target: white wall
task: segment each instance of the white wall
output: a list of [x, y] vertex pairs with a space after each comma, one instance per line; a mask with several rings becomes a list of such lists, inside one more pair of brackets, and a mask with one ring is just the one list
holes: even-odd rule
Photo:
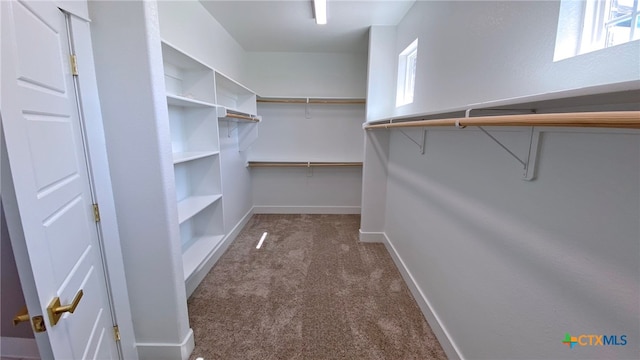
[[161, 38], [182, 50], [213, 68], [237, 81], [244, 83], [246, 79], [245, 62], [245, 52], [242, 48], [220, 24], [206, 10], [199, 1], [188, 0], [184, 1], [158, 1], [158, 12]]
[[[362, 162], [363, 134], [361, 126], [364, 119], [364, 105], [338, 105], [314, 104], [307, 106], [303, 104], [261, 104], [258, 109], [263, 118], [259, 131], [259, 137], [249, 151], [249, 159], [254, 161], [351, 162]], [[361, 200], [361, 168], [316, 168], [312, 169], [300, 168], [251, 168], [253, 200], [257, 212], [284, 212], [359, 213]]]
[[[552, 130], [542, 133], [535, 181], [521, 181], [522, 166], [477, 129], [430, 129], [427, 133], [425, 155], [397, 130], [375, 130], [375, 135], [367, 136], [367, 148], [376, 149], [375, 142], [384, 144], [386, 131], [390, 135], [388, 153], [382, 146], [364, 161], [378, 171], [363, 178], [365, 190], [386, 184], [386, 192], [362, 200], [385, 205], [383, 230], [372, 219], [380, 219], [380, 211], [363, 212], [362, 233], [384, 232], [404, 269], [411, 275], [419, 303], [451, 356], [473, 359], [590, 358], [635, 358], [640, 350], [639, 342], [632, 340], [625, 346], [578, 347], [570, 350], [561, 342], [566, 334], [627, 335], [627, 340], [640, 338], [640, 134], [636, 131]], [[559, 2], [495, 2], [417, 2], [397, 29], [396, 53], [419, 36], [419, 61], [415, 103], [400, 110], [396, 114], [415, 114], [459, 107], [472, 103], [639, 79], [637, 42], [552, 63]], [[495, 127], [491, 132], [522, 157], [528, 149], [527, 131]], [[368, 85], [382, 86], [386, 80], [377, 76], [389, 69], [369, 68]], [[415, 139], [421, 137], [420, 129], [405, 131]]]
[[362, 125], [364, 117], [364, 105], [359, 104], [345, 105], [323, 104], [312, 104], [308, 106], [304, 104], [280, 104], [260, 103], [258, 109], [259, 113], [263, 118], [263, 122], [259, 124], [259, 136], [249, 151], [249, 159], [257, 161], [329, 161], [352, 162], [362, 161], [363, 136]]
[[[629, 339], [637, 339], [640, 314], [640, 262], [639, 199], [640, 193], [639, 134], [565, 133], [544, 133], [540, 154], [537, 179], [531, 183], [520, 180], [521, 166], [479, 131], [429, 131], [425, 156], [421, 153], [396, 130], [391, 134], [385, 232], [464, 357], [472, 359], [588, 358], [599, 357], [630, 358], [639, 351], [638, 342], [632, 341], [626, 347], [608, 348], [580, 348], [570, 353], [561, 343], [564, 333], [626, 334]], [[500, 138], [521, 151], [529, 141], [523, 133], [498, 133]], [[527, 340], [512, 344], [503, 340], [514, 335]]]
[[388, 115], [390, 110], [395, 106], [395, 86], [391, 86], [395, 83], [397, 72], [396, 68], [397, 56], [395, 49], [396, 30], [396, 26], [372, 26], [369, 31], [368, 75], [367, 82], [367, 121], [381, 118]]
[[193, 347], [193, 333], [189, 327], [181, 255], [174, 181], [169, 123], [166, 105], [156, 3], [152, 2], [123, 2], [93, 1], [89, 3], [96, 72], [115, 202], [138, 352], [142, 359], [187, 358]]
[[326, 97], [365, 98], [366, 76], [367, 53], [303, 53], [281, 52], [251, 52], [247, 54], [248, 65], [247, 69], [248, 83], [259, 95], [267, 97]]
[[[365, 110], [363, 105], [309, 105], [307, 114], [307, 106], [303, 104], [268, 104], [260, 103], [257, 110], [264, 120], [259, 126], [259, 137], [249, 151], [249, 159], [259, 161], [315, 161], [358, 162], [363, 160], [363, 136], [361, 125], [365, 120]], [[248, 71], [250, 84], [263, 97], [333, 98], [365, 98], [367, 53], [253, 53], [248, 53]], [[313, 213], [360, 213], [362, 169], [358, 168], [316, 168], [312, 172], [307, 169], [275, 168], [253, 168], [251, 172], [253, 200], [256, 212]]]
[[[397, 35], [395, 43], [395, 58], [414, 39], [419, 38], [415, 96], [415, 103], [398, 108], [388, 107], [377, 119], [401, 115], [416, 114], [461, 107], [475, 103], [640, 79], [640, 70], [638, 63], [640, 48], [637, 41], [559, 61], [553, 63], [560, 1], [417, 1], [397, 27]], [[395, 97], [395, 77], [391, 84], [383, 69], [369, 68], [368, 82], [388, 91], [387, 96]], [[376, 51], [383, 44], [379, 44], [371, 51]]]

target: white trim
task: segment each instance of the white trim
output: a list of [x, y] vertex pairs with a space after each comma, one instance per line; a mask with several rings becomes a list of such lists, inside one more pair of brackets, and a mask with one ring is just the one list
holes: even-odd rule
[[0, 337], [0, 357], [7, 357], [34, 360], [39, 360], [40, 358], [36, 340], [32, 338]]
[[254, 212], [254, 208], [251, 208], [229, 233], [211, 253], [200, 266], [185, 282], [186, 294], [188, 298], [190, 296], [215, 264], [235, 239], [248, 222]]
[[182, 343], [177, 344], [167, 343], [137, 343], [136, 345], [138, 350], [139, 358], [144, 359], [165, 360], [174, 360], [178, 359], [187, 360], [195, 348], [194, 335], [192, 330], [190, 329]]
[[385, 233], [382, 233], [384, 240], [384, 244], [388, 251], [415, 299], [427, 321], [449, 359], [464, 359], [459, 349], [451, 337], [446, 328], [442, 323], [426, 296], [422, 291], [402, 259], [395, 249], [392, 243]]
[[137, 359], [138, 354], [135, 349], [135, 337], [132, 317], [123, 259], [121, 243], [117, 221], [113, 191], [105, 142], [105, 135], [96, 77], [90, 24], [85, 19], [72, 17], [73, 24], [72, 29], [78, 63], [81, 73], [77, 78], [84, 121], [86, 132], [86, 143], [90, 156], [89, 160], [96, 200], [99, 205], [101, 218], [98, 224], [100, 231], [104, 250], [103, 254], [106, 264], [112, 299], [116, 319], [121, 336], [120, 345], [124, 359]]
[[253, 207], [254, 214], [361, 214], [361, 206], [260, 206], [258, 205]]
[[363, 229], [359, 229], [359, 240], [360, 242], [369, 243], [385, 243], [385, 234], [382, 232], [365, 232], [361, 230]]

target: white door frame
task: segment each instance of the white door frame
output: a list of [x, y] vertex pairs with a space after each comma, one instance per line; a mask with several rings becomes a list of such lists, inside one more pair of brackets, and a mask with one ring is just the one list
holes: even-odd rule
[[77, 78], [80, 95], [79, 99], [82, 109], [81, 117], [84, 121], [89, 159], [89, 168], [93, 181], [96, 199], [100, 209], [100, 216], [99, 229], [101, 233], [103, 255], [106, 263], [107, 277], [111, 287], [114, 310], [121, 336], [121, 345], [124, 359], [138, 359], [132, 320], [118, 228], [108, 162], [102, 118], [96, 79], [90, 32], [89, 31], [90, 24], [82, 14], [72, 13], [66, 8], [60, 7], [72, 14], [72, 31], [78, 64], [79, 74]]
[[[96, 200], [99, 205], [101, 220], [98, 225], [102, 241], [102, 252], [107, 272], [106, 276], [112, 291], [113, 308], [121, 336], [120, 342], [124, 359], [138, 359], [123, 261], [108, 163], [103, 125], [96, 81], [87, 7], [86, 1], [57, 1], [52, 1], [61, 9], [71, 14], [72, 30], [80, 75], [78, 76], [79, 100], [82, 112], [80, 119], [84, 119], [86, 145], [89, 155], [89, 171], [92, 176]], [[11, 176], [6, 173], [6, 164], [3, 160], [3, 188], [2, 195], [8, 221], [19, 221], [15, 197], [12, 184], [5, 182]], [[38, 297], [31, 293], [35, 288], [24, 287], [26, 301], [37, 301]], [[26, 257], [26, 243], [23, 250], [21, 246], [14, 248], [14, 256], [22, 258]], [[41, 355], [46, 358], [51, 349], [45, 346]], [[24, 238], [17, 240], [24, 245]], [[6, 154], [2, 154], [4, 160]]]

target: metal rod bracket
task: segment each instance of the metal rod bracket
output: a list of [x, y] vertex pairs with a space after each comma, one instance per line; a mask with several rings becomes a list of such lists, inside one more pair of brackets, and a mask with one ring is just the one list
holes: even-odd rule
[[[478, 126], [479, 129], [515, 159], [523, 166], [523, 180], [530, 181], [535, 178], [535, 166], [536, 162], [540, 135], [540, 131], [532, 126], [530, 129], [530, 135], [527, 159], [525, 161], [519, 157], [505, 145], [481, 126]], [[535, 113], [535, 109], [482, 109], [480, 110], [501, 111], [505, 111], [514, 112], [514, 111]], [[470, 108], [465, 111], [465, 118], [470, 118], [470, 112], [475, 109]], [[456, 123], [456, 128], [465, 128], [460, 126], [457, 118]]]
[[426, 140], [426, 134], [427, 130], [425, 128], [422, 132], [422, 137], [420, 141], [415, 140], [401, 129], [399, 129], [400, 133], [410, 140], [412, 142], [417, 145], [423, 155], [425, 154]]

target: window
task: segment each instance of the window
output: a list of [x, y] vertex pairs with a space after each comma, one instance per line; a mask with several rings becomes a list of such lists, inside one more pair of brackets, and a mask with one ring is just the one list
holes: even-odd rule
[[415, 85], [417, 58], [417, 53], [418, 39], [416, 39], [406, 48], [400, 53], [398, 61], [398, 74], [396, 103], [396, 107], [406, 105], [413, 102]]
[[640, 0], [588, 0], [584, 1], [568, 0], [562, 0], [558, 25], [558, 31], [556, 43], [556, 51], [554, 55], [554, 61], [640, 39]]
[[640, 15], [639, 17], [640, 3], [638, 0], [592, 0], [586, 2], [584, 25], [580, 49], [580, 53], [583, 53], [608, 47], [613, 46], [634, 40], [640, 38]]

